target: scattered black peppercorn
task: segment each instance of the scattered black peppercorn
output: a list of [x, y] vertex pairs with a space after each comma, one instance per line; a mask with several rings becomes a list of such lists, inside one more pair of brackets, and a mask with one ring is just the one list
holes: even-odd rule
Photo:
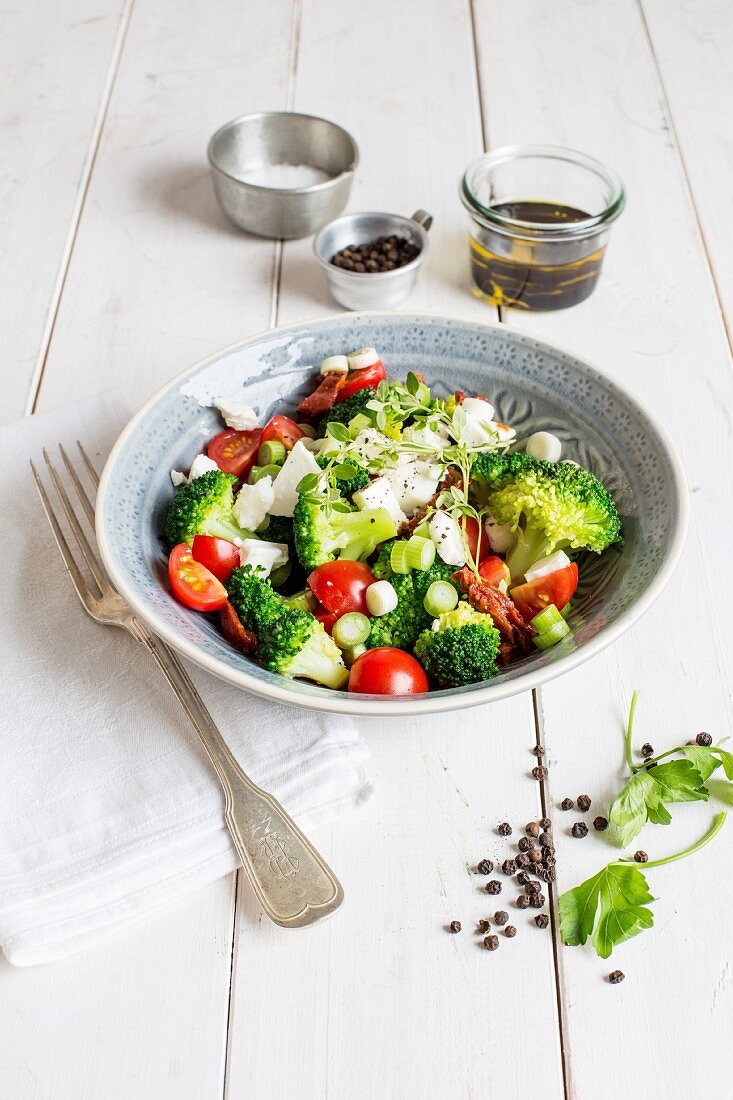
[[482, 859], [477, 866], [477, 873], [484, 875], [490, 874], [494, 869], [494, 863], [488, 859]]
[[461, 922], [457, 920], [450, 921], [449, 928], [450, 932], [454, 934], [460, 932], [462, 927]]
[[594, 819], [593, 824], [594, 828], [598, 831], [604, 831], [608, 826], [608, 820], [602, 816], [598, 816]]
[[502, 889], [502, 884], [497, 880], [490, 880], [486, 886], [486, 893], [492, 895], [496, 895], [500, 893]]
[[511, 876], [515, 874], [517, 869], [516, 862], [514, 859], [508, 859], [503, 862], [502, 866], [502, 870], [505, 875]]
[[350, 271], [374, 273], [388, 271], [401, 267], [410, 262], [419, 254], [419, 248], [404, 237], [391, 236], [387, 237], [379, 237], [372, 241], [357, 245], [350, 245], [332, 256], [330, 262], [336, 266]]
[[536, 780], [540, 781], [546, 779], [548, 776], [548, 770], [544, 765], [540, 765], [532, 769], [532, 775]]
[[624, 980], [625, 976], [623, 972], [619, 970], [615, 970], [608, 975], [608, 981], [612, 984], [618, 984]]
[[477, 923], [477, 932], [481, 934], [489, 933], [490, 929], [490, 921], [484, 918], [480, 918]]
[[706, 732], [701, 732], [697, 734], [695, 740], [697, 745], [704, 747], [710, 747], [713, 742], [712, 736]]
[[542, 852], [540, 848], [535, 846], [529, 850], [528, 855], [532, 863], [541, 863], [542, 859]]
[[540, 831], [539, 826], [537, 822], [529, 822], [525, 827], [525, 832], [528, 837], [535, 838], [539, 837]]
[[552, 823], [550, 819], [545, 817], [540, 819], [539, 824], [542, 830], [549, 831], [552, 827]]
[[530, 860], [527, 854], [521, 851], [515, 858], [514, 862], [518, 868], [523, 868], [529, 866]]
[[555, 881], [556, 877], [556, 872], [554, 867], [546, 867], [541, 873], [542, 879], [547, 883]]
[[654, 750], [651, 744], [647, 742], [642, 746], [640, 751], [642, 756], [646, 758], [650, 757], [654, 755]]
[[541, 850], [542, 860], [543, 863], [546, 863], [550, 860], [554, 860], [554, 845], [550, 846], [543, 846]]
[[492, 934], [485, 937], [483, 942], [485, 948], [491, 951], [498, 949], [499, 945], [499, 941], [498, 936]]
[[516, 904], [519, 909], [527, 909], [529, 906], [529, 898], [526, 894], [522, 894], [517, 897]]
[[541, 885], [538, 881], [534, 880], [529, 880], [524, 886], [525, 892], [528, 894], [532, 894], [541, 891]]
[[530, 906], [538, 909], [543, 908], [546, 900], [543, 894], [539, 893], [536, 893], [530, 896]]
[[534, 862], [529, 865], [530, 869], [535, 875], [539, 875], [543, 868], [542, 862]]
[[516, 927], [512, 925], [507, 925], [504, 929], [504, 935], [509, 938], [515, 937], [517, 933]]
[[544, 754], [544, 748], [541, 744], [539, 745], [535, 745], [531, 750], [534, 755], [541, 758]]
[[503, 821], [498, 827], [497, 831], [501, 836], [506, 837], [512, 835], [512, 828], [509, 823]]
[[540, 844], [543, 848], [547, 848], [551, 850], [554, 848], [554, 842], [551, 834], [543, 830], [539, 835], [538, 839]]
[[509, 917], [508, 912], [499, 910], [494, 913], [494, 920], [496, 924], [501, 927], [507, 924]]
[[591, 805], [591, 798], [587, 794], [583, 794], [577, 797], [577, 806], [580, 811], [584, 813], [590, 809]]
[[556, 865], [556, 860], [553, 854], [552, 856], [543, 857], [543, 868], [554, 868]]
[[534, 921], [537, 927], [543, 929], [547, 928], [549, 924], [549, 916], [543, 913], [535, 916]]
[[530, 880], [529, 875], [524, 871], [520, 871], [517, 875], [517, 880], [520, 885], [525, 886]]
[[524, 836], [519, 839], [517, 846], [520, 852], [527, 852], [531, 846], [531, 842], [528, 837]]
[[580, 838], [587, 836], [588, 832], [587, 825], [581, 821], [573, 824], [571, 832], [573, 837]]
[[648, 856], [646, 852], [642, 850], [637, 850], [634, 854], [634, 860], [638, 863], [646, 863], [648, 860]]
[[574, 804], [573, 800], [569, 798], [565, 798], [561, 803], [561, 808], [564, 812], [570, 810], [574, 808]]

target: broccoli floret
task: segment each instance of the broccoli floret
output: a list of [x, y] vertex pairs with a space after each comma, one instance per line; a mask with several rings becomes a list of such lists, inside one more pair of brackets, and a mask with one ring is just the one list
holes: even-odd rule
[[372, 572], [377, 580], [385, 579], [391, 580], [395, 575], [391, 565], [391, 552], [396, 539], [390, 539], [381, 546], [377, 558], [371, 566]]
[[170, 549], [183, 541], [190, 545], [197, 534], [219, 537], [231, 541], [236, 538], [244, 539], [253, 537], [252, 533], [241, 528], [236, 523], [232, 514], [234, 501], [233, 488], [237, 480], [235, 476], [214, 469], [201, 475], [180, 488], [169, 505], [164, 528], [165, 539]]
[[416, 594], [413, 582], [413, 573], [408, 574], [393, 574], [388, 578], [397, 593], [398, 605], [394, 610], [371, 620], [369, 637], [366, 642], [367, 648], [374, 648], [378, 646], [392, 646], [410, 650], [420, 634], [427, 626], [431, 620], [424, 608], [422, 598]]
[[282, 608], [280, 614], [275, 617], [259, 635], [259, 656], [264, 667], [283, 676], [307, 678], [325, 686], [336, 689], [343, 687], [349, 674], [343, 662], [339, 647], [325, 631], [323, 625], [309, 612], [293, 608]]
[[226, 583], [229, 599], [244, 626], [258, 635], [269, 626], [282, 611], [284, 606], [282, 598], [274, 591], [270, 583], [256, 572], [250, 565], [235, 568]]
[[[348, 465], [353, 467], [355, 472], [351, 478], [344, 478], [332, 476], [331, 480], [333, 486], [342, 496], [346, 497], [363, 488], [370, 482], [369, 472], [350, 455], [347, 460]], [[315, 458], [321, 469], [326, 469], [330, 461], [324, 454]]]
[[265, 541], [276, 543], [287, 544], [290, 548], [294, 548], [294, 543], [293, 520], [289, 517], [268, 515], [263, 523], [257, 529], [257, 535], [261, 536]]
[[370, 414], [365, 405], [376, 396], [376, 389], [372, 387], [365, 387], [328, 410], [316, 425], [317, 438], [325, 437], [328, 423], [339, 423], [348, 425], [352, 418], [359, 413]]
[[620, 521], [614, 501], [599, 480], [588, 470], [567, 462], [545, 462], [520, 453], [506, 455], [484, 453], [477, 456], [471, 469], [471, 486], [497, 522], [510, 525], [517, 535], [517, 542], [506, 561], [514, 580], [519, 579], [534, 562], [562, 548], [585, 549], [600, 553], [620, 537]]
[[348, 510], [346, 502], [334, 492], [325, 493], [315, 490], [300, 494], [294, 512], [294, 531], [297, 556], [305, 569], [309, 570], [337, 557], [358, 560], [368, 557], [381, 542], [396, 535], [396, 524], [387, 510], [382, 508], [357, 511]]
[[500, 635], [490, 615], [475, 611], [465, 602], [461, 602], [455, 609], [438, 617], [438, 630], [426, 629], [418, 638], [414, 648], [415, 655], [423, 664], [430, 677], [441, 687], [456, 687], [476, 683], [494, 676], [497, 672], [496, 663], [500, 642]]

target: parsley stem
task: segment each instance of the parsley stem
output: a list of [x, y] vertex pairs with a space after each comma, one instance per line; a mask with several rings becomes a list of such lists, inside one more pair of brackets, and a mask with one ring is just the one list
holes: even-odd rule
[[[712, 826], [702, 838], [682, 852], [643, 864], [639, 868], [645, 871], [652, 868], [666, 865], [686, 857], [698, 851], [713, 839], [723, 826], [727, 816], [727, 812], [721, 812], [714, 817]], [[634, 862], [633, 859], [623, 858], [615, 862], [615, 866], [625, 866]]]
[[634, 690], [631, 701], [628, 718], [625, 741], [625, 753], [627, 766], [632, 775], [635, 774], [635, 769], [632, 756], [631, 742], [633, 729], [634, 717], [638, 699], [638, 692]]

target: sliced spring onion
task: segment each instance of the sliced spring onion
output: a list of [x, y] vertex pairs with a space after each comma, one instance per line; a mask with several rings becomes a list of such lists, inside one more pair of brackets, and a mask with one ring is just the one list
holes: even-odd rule
[[558, 623], [564, 620], [557, 608], [554, 604], [549, 604], [531, 620], [531, 625], [536, 629], [539, 634], [545, 633], [549, 629]]
[[415, 529], [413, 533], [414, 534], [426, 539], [430, 538], [429, 525], [427, 521], [423, 520]]
[[366, 616], [358, 612], [349, 612], [337, 619], [332, 628], [332, 637], [341, 648], [350, 648], [364, 643], [370, 634], [370, 621]]
[[375, 616], [385, 615], [396, 608], [398, 603], [397, 593], [391, 583], [387, 580], [381, 580], [373, 583], [367, 588], [365, 597], [367, 606], [370, 613]]
[[406, 558], [406, 562], [409, 568], [413, 569], [426, 570], [432, 565], [435, 559], [436, 551], [436, 546], [432, 539], [413, 534], [407, 542]]
[[276, 588], [285, 583], [289, 576], [291, 571], [291, 563], [289, 560], [282, 565], [277, 567], [270, 575], [269, 580], [273, 588]]
[[257, 453], [257, 460], [259, 465], [263, 466], [275, 464], [280, 466], [285, 461], [286, 451], [284, 444], [280, 440], [272, 439], [261, 444]]
[[281, 466], [273, 464], [266, 465], [255, 465], [251, 468], [247, 479], [249, 484], [254, 484], [265, 476], [271, 476], [273, 479], [280, 473]]
[[315, 596], [309, 588], [286, 598], [287, 605], [292, 608], [305, 611], [313, 612], [317, 606], [318, 602]]
[[318, 437], [315, 428], [311, 424], [304, 422], [299, 422], [297, 425], [305, 437], [314, 440]]
[[434, 581], [429, 587], [425, 595], [423, 602], [426, 612], [430, 615], [437, 618], [440, 614], [453, 610], [458, 604], [458, 594], [454, 586], [446, 581]]
[[400, 574], [406, 574], [410, 572], [410, 566], [407, 559], [408, 555], [408, 545], [407, 541], [402, 540], [394, 543], [390, 556], [390, 564], [393, 571]]
[[559, 612], [564, 620], [567, 620], [571, 612], [571, 604], [569, 603]]
[[349, 363], [346, 355], [334, 355], [325, 358], [320, 365], [320, 372], [323, 376], [328, 373], [348, 373], [349, 367]]
[[571, 633], [569, 626], [561, 617], [559, 622], [557, 622], [544, 632], [533, 637], [533, 642], [539, 649], [544, 650], [549, 649]]
[[348, 434], [353, 441], [359, 435], [361, 431], [372, 428], [373, 426], [371, 419], [366, 415], [362, 413], [358, 413], [349, 421], [348, 428]]
[[350, 668], [358, 657], [365, 653], [367, 648], [364, 644], [360, 644], [342, 649], [342, 657], [348, 669]]

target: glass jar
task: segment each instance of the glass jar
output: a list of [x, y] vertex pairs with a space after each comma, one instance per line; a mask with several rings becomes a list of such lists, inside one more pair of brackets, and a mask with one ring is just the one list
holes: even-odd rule
[[461, 198], [471, 218], [470, 247], [474, 294], [492, 304], [528, 311], [560, 309], [575, 305], [590, 296], [598, 281], [611, 225], [621, 212], [626, 200], [621, 178], [594, 159], [575, 151], [553, 146], [529, 145], [504, 147], [477, 159], [469, 166], [462, 180]]

